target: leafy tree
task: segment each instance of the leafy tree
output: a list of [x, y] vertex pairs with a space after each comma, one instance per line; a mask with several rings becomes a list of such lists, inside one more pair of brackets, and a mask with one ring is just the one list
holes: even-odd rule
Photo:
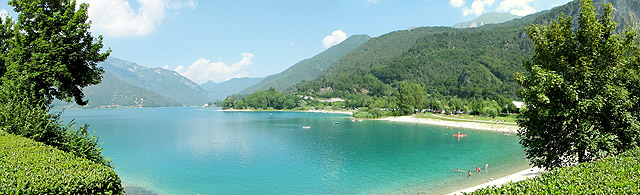
[[101, 149], [96, 137], [89, 134], [86, 125], [78, 129], [73, 128], [73, 122], [68, 125], [61, 124], [58, 113], [51, 114], [49, 109], [51, 103], [55, 98], [68, 101], [74, 99], [77, 104], [83, 105], [87, 103], [83, 98], [82, 88], [90, 85], [97, 84], [101, 81], [102, 69], [96, 66], [98, 62], [104, 61], [109, 56], [110, 50], [100, 54], [102, 47], [102, 37], [94, 38], [89, 31], [90, 25], [87, 12], [88, 4], [77, 5], [74, 0], [12, 0], [7, 3], [14, 7], [14, 11], [19, 15], [16, 21], [6, 17], [0, 25], [0, 131], [6, 132], [27, 137], [100, 164], [110, 167], [110, 162], [101, 156]]
[[403, 114], [410, 114], [414, 113], [414, 109], [420, 109], [424, 108], [425, 98], [425, 91], [423, 87], [419, 84], [413, 84], [405, 82], [401, 82], [399, 86], [398, 93], [398, 106], [400, 110]]
[[14, 11], [18, 14], [18, 19], [14, 22], [8, 17], [0, 27], [0, 63], [2, 67], [0, 72], [1, 82], [6, 85], [9, 79], [11, 84], [17, 90], [29, 91], [35, 101], [44, 100], [47, 106], [54, 98], [69, 101], [73, 98], [77, 104], [85, 106], [87, 102], [83, 100], [82, 88], [91, 85], [98, 84], [101, 79], [102, 68], [97, 67], [97, 63], [106, 60], [111, 51], [99, 53], [103, 46], [101, 36], [94, 38], [89, 31], [90, 25], [87, 12], [88, 4], [77, 5], [75, 0], [12, 0], [7, 3], [14, 7]]
[[535, 52], [532, 58], [523, 62], [524, 67], [529, 73], [516, 75], [516, 79], [524, 88], [521, 95], [526, 104], [519, 119], [521, 143], [526, 149], [527, 156], [533, 165], [547, 168], [551, 168], [591, 161], [610, 155], [614, 155], [638, 146], [640, 139], [640, 123], [638, 123], [639, 77], [640, 54], [637, 43], [633, 40], [637, 37], [635, 31], [626, 31], [624, 37], [614, 34], [616, 24], [611, 19], [612, 8], [609, 4], [604, 7], [604, 14], [599, 16], [590, 0], [581, 0], [581, 11], [578, 16], [577, 25], [572, 26], [571, 17], [562, 17], [551, 22], [549, 26], [535, 25], [528, 28], [529, 36], [533, 40]]

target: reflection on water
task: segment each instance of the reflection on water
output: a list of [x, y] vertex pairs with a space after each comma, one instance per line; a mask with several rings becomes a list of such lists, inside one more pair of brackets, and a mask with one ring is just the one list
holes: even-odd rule
[[[313, 113], [275, 112], [222, 112], [207, 108], [154, 108], [147, 109], [68, 110], [63, 115], [64, 121], [75, 117], [79, 124], [86, 123], [92, 124], [90, 131], [96, 131], [102, 140], [105, 155], [113, 158], [114, 167], [125, 184], [140, 188], [126, 188], [136, 192], [146, 190], [164, 194], [294, 194], [411, 193], [423, 192], [442, 193], [458, 186], [473, 185], [527, 166], [527, 162], [515, 136], [469, 130], [463, 132], [467, 137], [459, 139], [451, 135], [461, 130], [429, 126], [375, 121], [352, 122], [344, 115]], [[468, 179], [465, 174], [454, 170], [458, 168], [465, 170], [484, 165], [487, 161], [493, 170]]]

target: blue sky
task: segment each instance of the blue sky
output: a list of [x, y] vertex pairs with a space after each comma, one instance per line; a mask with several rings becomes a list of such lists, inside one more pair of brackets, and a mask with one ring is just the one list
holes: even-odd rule
[[[488, 12], [507, 12], [519, 15], [524, 15], [548, 9], [569, 2], [569, 0], [313, 0], [229, 0], [225, 1], [209, 0], [79, 0], [90, 4], [90, 18], [93, 22], [92, 31], [94, 35], [103, 35], [105, 47], [113, 50], [111, 56], [134, 62], [147, 67], [163, 67], [174, 70], [199, 83], [209, 81], [220, 82], [236, 77], [261, 77], [280, 72], [301, 60], [312, 57], [349, 36], [359, 34], [367, 34], [373, 37], [397, 30], [401, 30], [416, 26], [450, 26], [457, 23], [467, 21]], [[13, 10], [2, 0], [1, 10]]]

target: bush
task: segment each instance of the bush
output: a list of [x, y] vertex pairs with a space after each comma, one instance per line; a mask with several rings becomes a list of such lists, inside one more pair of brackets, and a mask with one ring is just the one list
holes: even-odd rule
[[49, 113], [48, 106], [41, 101], [33, 101], [28, 95], [15, 93], [10, 95], [10, 90], [6, 85], [2, 85], [0, 91], [0, 132], [5, 132], [29, 138], [57, 148], [61, 150], [106, 166], [111, 166], [110, 161], [101, 156], [102, 150], [98, 142], [97, 137], [90, 135], [87, 131], [88, 126], [86, 124], [79, 129], [74, 128], [74, 121], [67, 125], [61, 124], [59, 113]]
[[0, 194], [123, 194], [124, 192], [120, 179], [113, 169], [73, 155], [35, 141], [23, 137], [0, 132]]
[[382, 111], [378, 108], [363, 108], [355, 112], [353, 116], [356, 118], [381, 118], [381, 117], [390, 115], [393, 114], [387, 111]]
[[586, 193], [593, 194], [640, 194], [640, 149], [636, 148], [628, 151], [618, 156], [610, 157], [593, 162], [583, 163], [568, 167], [558, 168], [534, 178], [515, 183], [510, 183], [501, 187], [493, 187], [481, 189], [470, 194], [582, 194]]
[[362, 111], [356, 111], [354, 115], [355, 118], [374, 118], [374, 116], [368, 112]]

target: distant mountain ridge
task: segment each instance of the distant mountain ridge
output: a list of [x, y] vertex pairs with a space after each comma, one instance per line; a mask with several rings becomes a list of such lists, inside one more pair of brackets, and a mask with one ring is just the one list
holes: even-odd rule
[[222, 100], [228, 96], [239, 93], [242, 90], [253, 85], [254, 85], [264, 79], [262, 78], [250, 78], [247, 77], [243, 78], [234, 78], [227, 81], [221, 83], [217, 83], [210, 81], [200, 85], [202, 88], [212, 94], [214, 98], [218, 100]]
[[149, 68], [116, 58], [112, 57], [101, 63], [99, 65], [119, 79], [133, 86], [139, 86], [171, 99], [183, 106], [200, 106], [205, 103], [213, 100], [213, 96], [211, 95], [194, 82], [174, 71], [161, 68]]
[[456, 28], [473, 28], [483, 26], [487, 24], [494, 24], [506, 22], [515, 19], [520, 18], [520, 16], [514, 15], [509, 13], [505, 13], [494, 12], [490, 13], [487, 13], [467, 22], [463, 22], [456, 24], [451, 27]]
[[239, 92], [241, 94], [249, 94], [256, 91], [262, 90], [266, 90], [273, 86], [277, 90], [282, 91], [286, 90], [298, 83], [304, 80], [312, 80], [321, 72], [336, 61], [362, 44], [368, 41], [371, 37], [367, 35], [353, 35], [342, 42], [327, 49], [311, 58], [300, 61], [284, 71], [280, 73], [268, 76], [258, 83]]
[[[141, 87], [131, 85], [121, 80], [109, 72], [102, 73], [103, 78], [101, 83], [97, 85], [87, 87], [83, 89], [85, 96], [85, 100], [88, 100], [88, 104], [84, 107], [89, 108], [129, 108], [152, 107], [158, 107], [179, 106], [180, 104], [171, 99]], [[68, 103], [57, 100], [54, 103], [55, 107], [70, 108], [81, 108], [81, 107], [72, 102]]]

